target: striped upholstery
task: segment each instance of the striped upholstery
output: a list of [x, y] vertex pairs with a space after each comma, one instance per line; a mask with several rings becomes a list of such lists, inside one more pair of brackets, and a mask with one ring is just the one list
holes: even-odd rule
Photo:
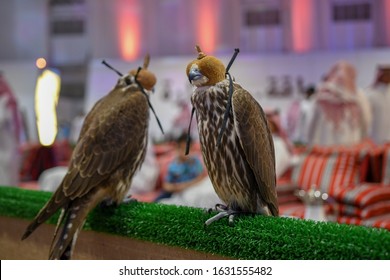
[[389, 230], [390, 230], [390, 214], [386, 214], [384, 215], [377, 216], [367, 219], [363, 219], [355, 217], [343, 216], [337, 217], [335, 220], [336, 222], [341, 223], [357, 225], [369, 226], [370, 227], [383, 228]]
[[379, 183], [382, 182], [383, 175], [382, 164], [383, 160], [384, 148], [383, 146], [377, 146], [369, 150], [369, 165], [367, 177], [367, 181], [375, 183]]
[[314, 186], [324, 192], [331, 193], [336, 189], [340, 187], [344, 187], [356, 184], [362, 181], [366, 175], [368, 166], [368, 149], [348, 148], [337, 148], [333, 147], [329, 148], [324, 148], [314, 147], [302, 155], [301, 154], [300, 162], [294, 168], [292, 172], [292, 183], [297, 185], [302, 189], [307, 190]]
[[298, 196], [294, 195], [297, 190], [299, 188], [295, 185], [291, 183], [291, 172], [287, 172], [289, 173], [282, 177], [277, 179], [277, 184], [276, 188], [277, 194], [278, 204], [281, 205], [289, 203], [294, 203], [301, 202], [301, 201]]
[[304, 218], [305, 210], [305, 206], [301, 203], [290, 203], [288, 204], [280, 205], [279, 208], [280, 216], [291, 217], [299, 218], [303, 219]]
[[309, 148], [300, 155], [300, 160], [292, 169], [291, 175], [278, 181], [277, 189], [280, 203], [279, 208], [281, 216], [304, 218], [305, 204], [292, 199], [294, 185], [301, 189], [308, 190], [314, 185], [323, 192], [327, 192], [330, 196], [328, 203], [324, 205], [328, 220], [340, 223], [351, 224], [390, 229], [390, 143], [386, 145], [375, 145], [370, 141], [366, 141], [358, 145], [351, 147], [317, 147]]
[[383, 153], [382, 170], [382, 185], [385, 185], [390, 186], [390, 144], [386, 145], [385, 145]]
[[293, 203], [299, 203], [302, 201], [296, 195], [292, 194], [286, 194], [282, 195], [278, 194], [277, 198], [279, 206], [281, 205]]
[[390, 187], [385, 187], [380, 184], [368, 184], [368, 183], [356, 187], [346, 188], [340, 188], [334, 191], [331, 195], [338, 203], [353, 205], [360, 207], [364, 207], [383, 201], [390, 201]]
[[327, 214], [337, 216], [337, 217], [344, 216], [357, 217], [362, 219], [366, 219], [377, 216], [385, 214], [390, 214], [390, 200], [386, 201], [381, 201], [365, 207], [359, 207], [354, 205], [344, 204], [329, 204]]

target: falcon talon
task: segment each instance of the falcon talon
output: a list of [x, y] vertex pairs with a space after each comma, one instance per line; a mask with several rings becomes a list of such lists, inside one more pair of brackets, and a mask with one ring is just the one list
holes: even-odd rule
[[105, 209], [105, 208], [109, 208], [113, 206], [117, 206], [113, 200], [109, 199], [105, 200], [104, 200], [99, 203], [99, 207]]
[[230, 226], [234, 225], [234, 219], [236, 215], [239, 215], [244, 213], [235, 210], [229, 209], [225, 206], [227, 208], [224, 210], [217, 210], [220, 212], [214, 216], [210, 218], [205, 222], [205, 226], [207, 226], [214, 222], [226, 217], [228, 217], [228, 222]]
[[228, 209], [229, 208], [225, 205], [221, 204], [216, 204], [215, 206], [215, 210], [218, 211], [227, 211]]
[[235, 215], [233, 214], [229, 215], [228, 218], [229, 226], [234, 226], [234, 221]]
[[210, 224], [223, 218], [230, 215], [228, 212], [229, 211], [225, 211], [221, 212], [214, 216], [210, 218], [205, 222], [205, 226], [209, 226]]
[[124, 198], [122, 203], [124, 204], [135, 203], [133, 202], [137, 202], [139, 201], [131, 196], [127, 196], [129, 197]]

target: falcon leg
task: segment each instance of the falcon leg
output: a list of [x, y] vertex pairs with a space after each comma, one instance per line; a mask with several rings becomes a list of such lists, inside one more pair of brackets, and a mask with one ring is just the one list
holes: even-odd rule
[[139, 202], [138, 201], [135, 197], [134, 199], [130, 194], [128, 197], [124, 198], [122, 203], [127, 204], [135, 202]]
[[224, 212], [222, 211], [227, 211], [228, 209], [228, 207], [222, 204], [216, 204], [214, 208], [210, 208], [205, 211], [209, 214], [213, 211]]
[[108, 208], [112, 206], [116, 206], [116, 205], [113, 200], [109, 199], [106, 199], [102, 201], [98, 204], [99, 206], [100, 207], [104, 209], [104, 208]]
[[105, 208], [113, 206], [117, 206], [122, 203], [125, 204], [131, 203], [133, 202], [137, 202], [137, 200], [136, 199], [131, 197], [131, 195], [127, 197], [123, 199], [124, 200], [120, 203], [115, 202], [114, 200], [110, 199], [103, 200], [100, 204], [100, 207]]
[[[210, 218], [205, 222], [205, 226], [207, 226], [214, 222], [219, 220], [225, 217], [228, 217], [229, 225], [233, 225], [234, 223], [234, 217], [237, 215], [242, 214], [242, 212], [230, 209], [226, 206], [221, 204], [217, 204], [215, 207], [215, 210], [220, 212], [218, 214]], [[209, 209], [209, 214], [212, 210], [213, 209]]]
[[205, 222], [205, 226], [207, 226], [216, 221], [229, 215], [228, 213], [224, 211], [225, 212], [221, 212], [211, 218], [210, 218]]

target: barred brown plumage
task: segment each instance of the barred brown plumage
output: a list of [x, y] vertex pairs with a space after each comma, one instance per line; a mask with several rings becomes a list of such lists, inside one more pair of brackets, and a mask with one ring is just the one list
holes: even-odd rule
[[[103, 201], [108, 201], [118, 204], [122, 202], [130, 187], [133, 175], [144, 161], [148, 139], [147, 135], [149, 119], [149, 111], [148, 98], [142, 91], [139, 84], [146, 90], [151, 90], [157, 82], [154, 74], [147, 70], [150, 56], [146, 56], [144, 66], [139, 72], [133, 70], [119, 79], [117, 85], [104, 97], [97, 102], [86, 117], [77, 143], [72, 155], [67, 174], [51, 198], [28, 227], [22, 238], [27, 238], [37, 227], [48, 219], [60, 209], [63, 209], [54, 234], [49, 256], [50, 259], [71, 259], [72, 250], [77, 238], [77, 234], [81, 229], [89, 212], [98, 204]], [[137, 81], [134, 80], [137, 72]], [[60, 228], [63, 223], [60, 235]]]
[[260, 105], [250, 94], [237, 83], [233, 83], [232, 109], [229, 113], [225, 130], [221, 139], [221, 145], [217, 146], [217, 138], [222, 126], [223, 117], [228, 101], [229, 80], [225, 78], [225, 68], [221, 61], [214, 57], [205, 55], [198, 46], [199, 57], [187, 65], [187, 74], [191, 83], [195, 87], [191, 100], [196, 112], [200, 142], [204, 161], [215, 190], [219, 197], [226, 205], [218, 215], [206, 221], [206, 225], [228, 215], [230, 222], [235, 215], [243, 212], [248, 213], [260, 213], [268, 215], [278, 216], [278, 207], [276, 191], [275, 160], [275, 155], [272, 137], [266, 117]]

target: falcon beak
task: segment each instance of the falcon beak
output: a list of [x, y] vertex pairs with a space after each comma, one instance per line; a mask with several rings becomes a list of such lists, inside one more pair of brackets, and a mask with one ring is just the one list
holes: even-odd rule
[[188, 75], [190, 83], [192, 83], [192, 81], [195, 81], [201, 79], [203, 76], [197, 68], [193, 68], [189, 71], [189, 75]]

